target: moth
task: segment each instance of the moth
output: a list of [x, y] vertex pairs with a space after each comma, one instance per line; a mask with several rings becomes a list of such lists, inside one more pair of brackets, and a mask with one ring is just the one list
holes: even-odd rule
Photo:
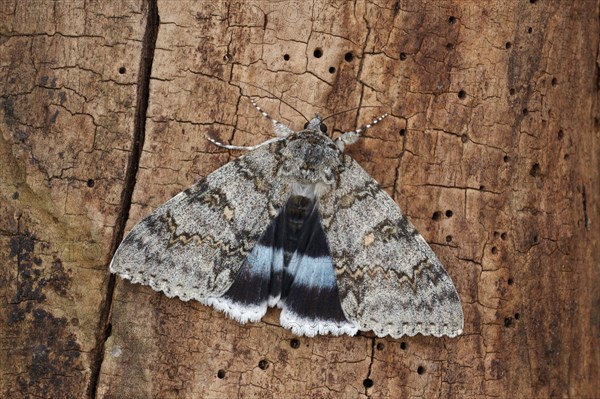
[[462, 332], [464, 320], [460, 300], [451, 279], [430, 247], [404, 215], [394, 201], [361, 166], [343, 151], [346, 145], [356, 142], [364, 131], [382, 120], [387, 114], [356, 130], [342, 134], [335, 140], [329, 137], [323, 119], [318, 114], [298, 132], [272, 118], [252, 101], [253, 105], [274, 125], [275, 137], [251, 148], [226, 145], [210, 139], [214, 144], [227, 149], [248, 150], [245, 154], [221, 167], [161, 206], [135, 226], [118, 248], [111, 262], [110, 271], [134, 283], [141, 283], [185, 301], [193, 299], [217, 309], [241, 323], [260, 321], [269, 307], [281, 307], [280, 324], [297, 335], [314, 336], [318, 334], [349, 335], [371, 330], [378, 336], [398, 337], [417, 334], [454, 337]]

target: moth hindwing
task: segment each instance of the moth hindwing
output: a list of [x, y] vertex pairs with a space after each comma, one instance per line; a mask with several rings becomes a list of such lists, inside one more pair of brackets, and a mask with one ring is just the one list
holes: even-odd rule
[[260, 145], [247, 148], [214, 143], [225, 148], [249, 150], [245, 155], [225, 165], [165, 203], [134, 227], [115, 253], [109, 270], [135, 283], [146, 284], [170, 297], [176, 296], [186, 301], [192, 299], [213, 307], [242, 323], [261, 320], [269, 306], [281, 307], [280, 324], [297, 335], [335, 334], [354, 334], [359, 330], [372, 330], [379, 336], [427, 335], [455, 337], [463, 330], [463, 313], [455, 287], [437, 257], [392, 199], [355, 161], [343, 153], [345, 145], [354, 143], [364, 130], [382, 119], [385, 115], [360, 129], [342, 134], [336, 141], [327, 136], [321, 118], [317, 115], [301, 130], [296, 132], [270, 117], [257, 107], [274, 124], [276, 137]]

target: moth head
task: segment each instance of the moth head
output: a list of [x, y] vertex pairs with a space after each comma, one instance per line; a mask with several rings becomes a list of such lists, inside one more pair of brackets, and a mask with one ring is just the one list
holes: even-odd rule
[[281, 161], [279, 171], [279, 175], [290, 181], [303, 184], [318, 184], [324, 187], [329, 187], [335, 184], [343, 161], [343, 155], [331, 139], [325, 135], [317, 134], [307, 129], [293, 135], [287, 140], [284, 148], [280, 151]]
[[322, 122], [323, 118], [318, 114], [314, 114], [316, 115], [309, 121], [305, 123], [304, 128], [306, 130], [316, 131], [320, 131], [321, 133], [326, 134], [327, 132], [327, 126]]

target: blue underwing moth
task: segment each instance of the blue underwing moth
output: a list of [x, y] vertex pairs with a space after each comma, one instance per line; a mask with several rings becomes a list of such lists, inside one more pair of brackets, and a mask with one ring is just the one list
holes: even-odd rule
[[454, 337], [462, 333], [464, 321], [460, 300], [451, 279], [434, 253], [389, 195], [344, 151], [344, 147], [357, 141], [365, 130], [383, 119], [385, 115], [355, 131], [344, 133], [334, 140], [327, 135], [323, 119], [317, 115], [297, 132], [270, 117], [253, 102], [254, 106], [274, 124], [275, 137], [252, 148], [225, 145], [211, 139], [215, 144], [225, 148], [249, 150], [245, 154], [223, 166], [161, 206], [135, 226], [118, 248], [110, 265], [110, 271], [134, 283], [141, 283], [185, 301], [193, 299], [222, 311], [228, 316], [242, 323], [259, 321], [270, 307], [281, 307], [280, 324], [297, 335], [348, 334], [372, 330], [378, 336], [398, 337], [417, 334]]

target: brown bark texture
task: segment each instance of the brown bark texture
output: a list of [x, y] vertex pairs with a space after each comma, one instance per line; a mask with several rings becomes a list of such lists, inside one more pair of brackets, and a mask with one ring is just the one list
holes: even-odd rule
[[[512, 0], [508, 1], [252, 1], [224, 2], [156, 0], [99, 1], [1, 0], [0, 9], [0, 398], [599, 398], [600, 212], [599, 1]], [[242, 153], [220, 149], [207, 141], [208, 135], [238, 145], [253, 145], [272, 137], [272, 126], [251, 107], [249, 95], [275, 118], [299, 129], [305, 121], [289, 105], [308, 115], [353, 110], [330, 119], [328, 127], [347, 132], [387, 111], [391, 115], [347, 150], [394, 198], [441, 259], [457, 288], [465, 314], [465, 332], [457, 338], [407, 337], [401, 339], [379, 338], [369, 332], [353, 337], [296, 337], [278, 325], [278, 310], [270, 310], [262, 322], [242, 325], [197, 302], [184, 302], [108, 275], [108, 265], [118, 243], [132, 226], [166, 200]]]

